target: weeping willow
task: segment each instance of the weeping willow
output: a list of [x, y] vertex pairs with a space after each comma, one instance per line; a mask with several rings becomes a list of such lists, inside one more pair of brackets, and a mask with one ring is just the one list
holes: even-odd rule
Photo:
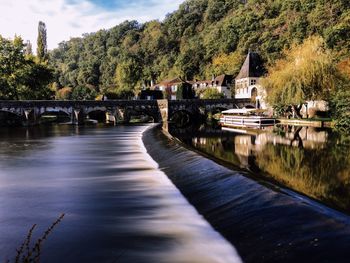
[[303, 103], [309, 100], [314, 100], [327, 99], [330, 93], [336, 87], [337, 73], [337, 69], [332, 57], [331, 51], [325, 48], [324, 40], [318, 36], [311, 36], [299, 45], [294, 45], [289, 49], [284, 51], [284, 58], [277, 61], [273, 66], [269, 68], [269, 75], [265, 78], [264, 83], [267, 90], [267, 100], [273, 105], [277, 104], [296, 105]]

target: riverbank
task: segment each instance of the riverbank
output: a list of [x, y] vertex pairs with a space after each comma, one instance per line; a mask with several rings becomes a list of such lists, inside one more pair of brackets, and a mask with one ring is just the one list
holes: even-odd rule
[[328, 120], [321, 120], [303, 119], [293, 119], [279, 118], [277, 119], [280, 124], [290, 125], [299, 126], [317, 127], [321, 128], [322, 127], [330, 127], [328, 128], [334, 127], [334, 122], [327, 119]]
[[143, 141], [148, 152], [188, 200], [220, 233], [236, 247], [244, 262], [344, 262], [344, 259], [350, 256], [350, 252], [347, 247], [350, 240], [350, 218], [346, 216], [295, 193], [247, 178], [243, 172], [228, 169], [194, 152], [188, 150], [182, 146], [175, 140], [158, 129], [148, 129], [143, 135]]

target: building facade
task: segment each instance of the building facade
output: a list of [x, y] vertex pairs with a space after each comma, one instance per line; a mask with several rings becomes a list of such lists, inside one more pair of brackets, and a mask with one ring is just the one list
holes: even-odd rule
[[235, 80], [235, 99], [249, 99], [256, 104], [256, 108], [266, 108], [267, 106], [264, 99], [266, 95], [266, 91], [261, 84], [261, 78], [265, 75], [266, 71], [263, 65], [263, 62], [259, 54], [255, 52], [249, 52], [244, 62], [240, 71]]
[[223, 74], [221, 75], [216, 77], [211, 80], [197, 81], [197, 80], [193, 82], [193, 88], [196, 92], [198, 94], [200, 90], [204, 90], [208, 88], [213, 88], [217, 89], [218, 92], [223, 94], [224, 98], [231, 99], [232, 97], [232, 88], [234, 85], [234, 80], [232, 75], [229, 75]]

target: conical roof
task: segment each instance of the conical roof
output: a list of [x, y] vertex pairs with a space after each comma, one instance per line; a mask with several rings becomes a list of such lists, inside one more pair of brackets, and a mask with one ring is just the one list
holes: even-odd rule
[[260, 77], [264, 75], [266, 71], [263, 65], [263, 62], [259, 54], [255, 52], [249, 52], [241, 69], [236, 79], [241, 79], [251, 77]]

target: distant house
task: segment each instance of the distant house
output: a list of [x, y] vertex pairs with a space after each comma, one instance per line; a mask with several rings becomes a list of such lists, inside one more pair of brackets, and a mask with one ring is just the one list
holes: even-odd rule
[[223, 93], [224, 97], [229, 99], [232, 98], [231, 92], [231, 88], [234, 84], [233, 77], [232, 75], [226, 75], [224, 74], [210, 80], [198, 81], [193, 82], [193, 87], [195, 91], [207, 89], [205, 88], [215, 88], [219, 91], [217, 92]]
[[[187, 81], [185, 81], [180, 78], [173, 78], [175, 79], [166, 80], [162, 81], [154, 86], [153, 89], [156, 90], [163, 92], [165, 100], [166, 99], [172, 100], [181, 99], [190, 99], [194, 96], [190, 96], [192, 93], [192, 83]], [[181, 93], [182, 93], [180, 98], [176, 98], [179, 94], [178, 89], [179, 91], [180, 85], [181, 87]]]
[[235, 80], [235, 99], [249, 99], [253, 102], [255, 102], [258, 108], [265, 108], [266, 106], [264, 102], [264, 98], [266, 93], [265, 89], [262, 87], [260, 82], [266, 71], [263, 65], [263, 62], [259, 54], [255, 52], [249, 52], [246, 58], [238, 75]]

